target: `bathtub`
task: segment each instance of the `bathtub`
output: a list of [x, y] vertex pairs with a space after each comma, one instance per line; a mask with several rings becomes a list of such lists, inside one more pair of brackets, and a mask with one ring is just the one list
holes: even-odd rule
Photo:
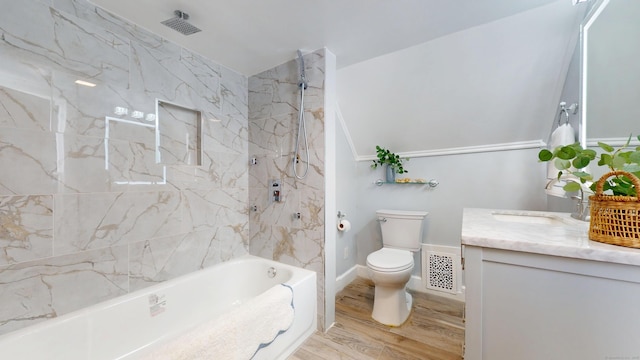
[[[223, 326], [225, 315], [240, 311], [251, 311], [249, 304], [259, 302], [271, 289], [285, 285], [292, 293], [293, 320], [288, 329], [257, 349], [252, 359], [261, 360], [285, 359], [309, 336], [315, 331], [317, 323], [316, 306], [316, 273], [311, 271], [252, 256], [248, 255], [189, 274], [19, 330], [0, 336], [0, 354], [2, 359], [41, 360], [86, 360], [143, 359], [156, 349], [161, 349], [181, 338], [188, 337], [195, 331], [202, 332], [202, 326]], [[173, 355], [166, 355], [165, 359], [174, 359]]]

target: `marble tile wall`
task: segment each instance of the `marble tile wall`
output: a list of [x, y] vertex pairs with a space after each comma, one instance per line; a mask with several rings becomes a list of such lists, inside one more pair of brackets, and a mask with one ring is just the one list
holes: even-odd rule
[[[0, 170], [0, 335], [48, 319], [247, 253], [250, 234], [248, 204], [248, 82], [247, 78], [122, 20], [82, 0], [30, 0], [5, 3], [0, 18]], [[199, 135], [202, 154], [199, 165], [192, 161], [193, 153], [171, 154], [171, 146], [164, 148], [163, 158], [172, 159], [165, 164], [156, 162], [155, 122], [113, 113], [116, 106], [155, 114], [156, 98], [203, 112]], [[193, 132], [197, 124], [171, 126], [160, 118], [160, 130]], [[92, 88], [76, 85], [77, 78], [97, 84]], [[184, 139], [183, 134], [166, 134], [168, 139]]]
[[[250, 253], [259, 256], [316, 271], [318, 276], [318, 324], [323, 324], [324, 306], [324, 149], [325, 49], [304, 55], [305, 68], [308, 87], [305, 92], [304, 109], [309, 148], [310, 164], [307, 177], [301, 180], [294, 177], [292, 168], [298, 125], [298, 112], [300, 101], [299, 82], [299, 62], [294, 60], [249, 78], [249, 156], [257, 158], [257, 165], [249, 166], [249, 204], [258, 208], [250, 213]], [[268, 186], [271, 179], [282, 180], [282, 202], [270, 202]], [[295, 213], [300, 213], [300, 220], [295, 217]], [[300, 165], [298, 174], [304, 173]]]

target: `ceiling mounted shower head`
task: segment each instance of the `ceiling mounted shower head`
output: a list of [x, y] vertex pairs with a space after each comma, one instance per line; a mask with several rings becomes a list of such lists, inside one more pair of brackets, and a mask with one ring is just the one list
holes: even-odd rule
[[190, 35], [201, 31], [202, 30], [194, 26], [187, 22], [189, 15], [185, 13], [180, 10], [175, 10], [174, 13], [176, 17], [163, 21], [160, 23], [166, 26], [185, 35]]

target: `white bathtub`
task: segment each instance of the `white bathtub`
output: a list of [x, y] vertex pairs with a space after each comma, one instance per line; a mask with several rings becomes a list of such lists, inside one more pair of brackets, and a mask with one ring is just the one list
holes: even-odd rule
[[[286, 359], [316, 328], [316, 274], [311, 271], [248, 255], [241, 258], [219, 264], [151, 287], [10, 333], [0, 337], [0, 354], [1, 359], [40, 360], [88, 360], [138, 359], [150, 351], [166, 344], [204, 323], [216, 323], [215, 319], [224, 318], [225, 313], [245, 310], [242, 306], [252, 302], [271, 288], [283, 283], [291, 287], [293, 294], [293, 304], [295, 315], [291, 326], [268, 345], [258, 350], [252, 358], [261, 360]], [[270, 267], [277, 269], [275, 277], [268, 277]]]

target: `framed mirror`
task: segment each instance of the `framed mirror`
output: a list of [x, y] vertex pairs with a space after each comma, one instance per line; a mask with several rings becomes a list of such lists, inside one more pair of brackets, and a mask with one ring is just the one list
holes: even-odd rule
[[592, 146], [602, 141], [612, 145], [622, 145], [631, 134], [640, 136], [640, 69], [640, 33], [640, 0], [600, 0], [595, 4], [582, 25], [582, 89], [581, 93], [582, 103], [582, 117], [587, 145]]

